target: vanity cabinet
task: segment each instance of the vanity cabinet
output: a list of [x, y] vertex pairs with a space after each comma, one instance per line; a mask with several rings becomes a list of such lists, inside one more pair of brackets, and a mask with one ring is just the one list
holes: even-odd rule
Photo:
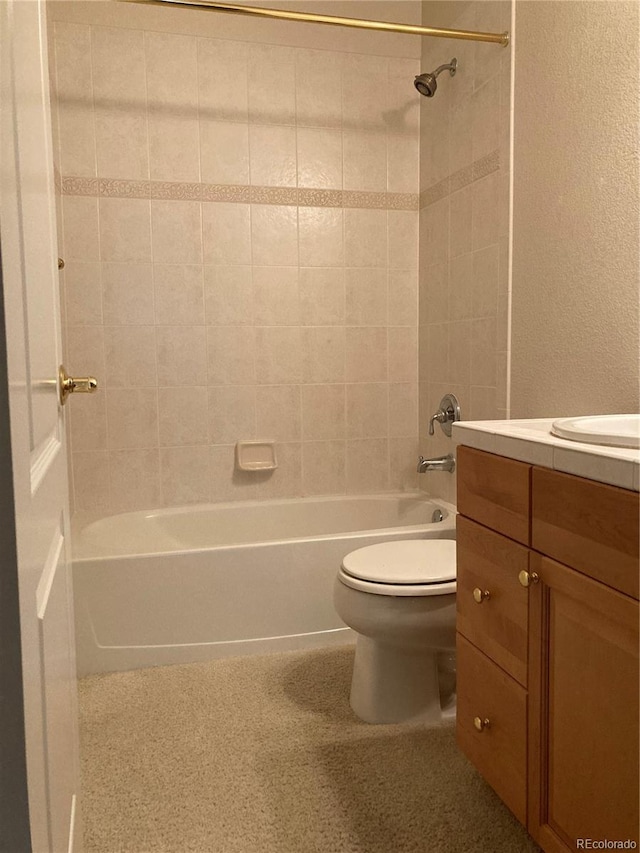
[[546, 853], [575, 851], [578, 838], [638, 841], [638, 615], [638, 522], [640, 507], [637, 493], [462, 446], [458, 447], [458, 576], [457, 599], [458, 693], [457, 738], [460, 747]]

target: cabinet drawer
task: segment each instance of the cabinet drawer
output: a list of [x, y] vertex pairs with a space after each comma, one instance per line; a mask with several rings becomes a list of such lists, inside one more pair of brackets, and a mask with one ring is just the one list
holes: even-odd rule
[[[528, 570], [529, 551], [522, 546], [463, 517], [457, 516], [457, 630], [523, 685], [527, 686], [528, 626], [528, 589], [521, 585], [518, 578], [519, 572]], [[483, 596], [478, 603], [473, 592]]]
[[[522, 824], [527, 825], [526, 751], [527, 695], [525, 690], [458, 633], [457, 644], [457, 669], [458, 689], [456, 730], [458, 744], [461, 749]], [[479, 732], [473, 720], [477, 719], [490, 722]]]
[[460, 513], [525, 545], [529, 545], [530, 483], [531, 466], [526, 464], [460, 445], [458, 452], [457, 506]]
[[532, 544], [533, 548], [619, 591], [638, 599], [639, 569], [638, 555], [640, 497], [638, 493], [536, 466], [533, 470], [532, 487]]

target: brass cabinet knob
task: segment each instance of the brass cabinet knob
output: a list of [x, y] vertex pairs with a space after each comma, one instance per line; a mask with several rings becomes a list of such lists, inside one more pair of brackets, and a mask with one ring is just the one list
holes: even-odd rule
[[523, 570], [518, 574], [518, 579], [520, 583], [523, 587], [528, 587], [532, 584], [538, 583], [540, 579], [538, 574], [535, 572], [530, 572]]
[[60, 270], [64, 269], [65, 265], [65, 260], [59, 257], [58, 258], [58, 270]]
[[490, 590], [483, 590], [476, 586], [473, 591], [473, 597], [476, 603], [480, 604], [484, 601], [490, 598]]
[[58, 384], [59, 398], [61, 405], [65, 404], [68, 398], [71, 393], [92, 393], [96, 391], [98, 386], [97, 380], [91, 376], [74, 378], [68, 376], [64, 367], [60, 365], [58, 373]]
[[490, 722], [488, 718], [482, 718], [477, 715], [474, 719], [474, 726], [477, 731], [481, 732], [490, 727]]

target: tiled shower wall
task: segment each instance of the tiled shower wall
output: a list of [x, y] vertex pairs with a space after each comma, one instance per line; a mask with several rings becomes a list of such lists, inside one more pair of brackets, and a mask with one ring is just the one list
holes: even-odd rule
[[[72, 467], [76, 509], [113, 511], [197, 502], [414, 488], [417, 439], [419, 99], [412, 86], [418, 60], [307, 49], [58, 21], [55, 30], [63, 205], [68, 372], [93, 374], [101, 380], [99, 394], [70, 402]], [[242, 473], [234, 467], [234, 443], [253, 438], [275, 439], [280, 467], [270, 474]]]
[[[419, 295], [419, 408], [420, 452], [429, 457], [452, 452], [452, 438], [447, 438], [437, 423], [434, 437], [428, 437], [429, 420], [447, 391], [458, 396], [463, 420], [508, 418], [509, 204], [510, 150], [509, 146], [511, 49], [487, 43], [445, 42], [423, 39], [423, 70], [431, 70], [455, 57], [459, 60], [456, 74], [452, 79], [446, 71], [438, 79], [438, 91], [432, 99], [421, 99]], [[495, 32], [511, 30], [511, 0], [439, 3], [437, 20], [429, 2], [423, 3], [423, 21], [436, 26]], [[420, 486], [433, 495], [455, 503], [455, 475], [431, 472], [420, 477]]]

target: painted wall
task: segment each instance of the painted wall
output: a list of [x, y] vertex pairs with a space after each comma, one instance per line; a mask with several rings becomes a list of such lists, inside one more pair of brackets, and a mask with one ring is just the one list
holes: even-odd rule
[[[109, 3], [58, 3], [54, 11], [63, 210], [68, 371], [99, 377], [101, 392], [70, 404], [75, 509], [114, 511], [206, 501], [371, 491], [415, 487], [417, 440], [417, 281], [419, 161], [419, 98], [411, 83], [419, 68], [415, 39], [338, 31], [318, 29], [319, 50], [308, 47], [309, 27], [251, 21], [216, 14]], [[275, 438], [280, 467], [273, 474], [247, 474], [234, 468], [234, 443], [251, 438]], [[362, 18], [419, 12], [418, 4], [360, 4]]]
[[515, 109], [512, 383], [512, 416], [533, 417], [639, 411], [639, 140], [639, 6], [637, 2], [589, 2], [585, 0], [550, 2], [516, 0], [517, 27]]
[[[420, 303], [419, 328], [419, 416], [420, 452], [425, 456], [440, 456], [452, 451], [452, 438], [447, 438], [437, 424], [433, 438], [428, 436], [429, 419], [444, 394], [452, 391], [459, 399], [463, 420], [507, 418], [509, 177], [510, 173], [509, 138], [511, 50], [492, 44], [423, 39], [422, 71], [430, 71], [455, 56], [459, 62], [455, 77], [441, 73], [435, 97], [421, 99], [421, 178], [419, 270]], [[500, 32], [511, 29], [511, 2], [427, 2], [423, 3], [423, 23], [432, 25], [484, 31]], [[430, 493], [455, 503], [455, 475], [430, 472], [420, 476], [420, 486]]]

